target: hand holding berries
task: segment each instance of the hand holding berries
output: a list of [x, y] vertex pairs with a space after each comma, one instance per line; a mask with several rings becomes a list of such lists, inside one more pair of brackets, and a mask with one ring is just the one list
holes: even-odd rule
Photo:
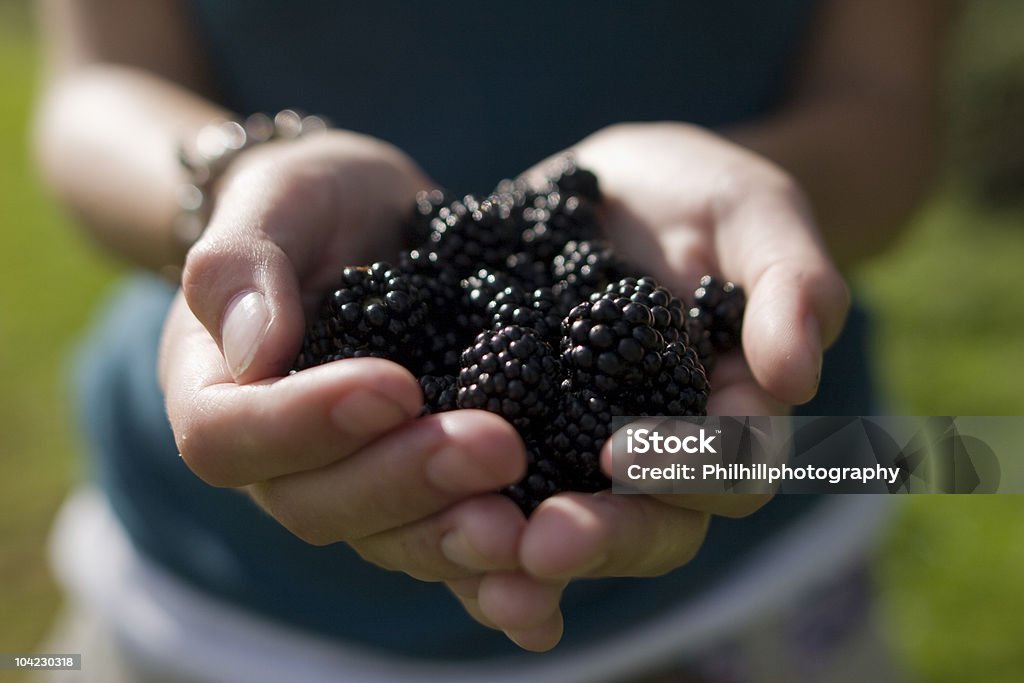
[[[520, 438], [505, 420], [484, 411], [458, 411], [421, 418], [420, 387], [413, 375], [396, 363], [369, 356], [287, 374], [300, 349], [305, 319], [312, 319], [325, 292], [337, 290], [341, 264], [368, 263], [399, 248], [399, 226], [417, 192], [431, 185], [411, 160], [387, 144], [352, 134], [332, 131], [313, 139], [261, 146], [240, 157], [221, 187], [212, 224], [188, 257], [182, 288], [166, 319], [159, 357], [159, 378], [171, 427], [184, 463], [198, 476], [213, 486], [244, 488], [258, 505], [293, 534], [313, 544], [345, 542], [375, 565], [450, 585], [489, 572], [514, 571], [524, 519], [513, 503], [493, 492], [520, 479], [527, 466]], [[397, 276], [355, 269], [347, 282], [362, 291], [359, 300], [335, 299], [343, 315], [358, 319], [345, 343], [351, 348], [372, 348], [386, 339], [381, 330], [402, 333], [419, 325], [417, 289], [405, 287]], [[425, 389], [443, 404], [453, 392], [443, 379]]]
[[[592, 490], [593, 476], [607, 470], [607, 452], [593, 453], [600, 416], [619, 407], [618, 400], [574, 387], [565, 363], [561, 325], [573, 307], [626, 278], [655, 277], [687, 304], [679, 309], [669, 300], [652, 320], [665, 345], [658, 362], [673, 373], [642, 374], [665, 397], [701, 392], [686, 369], [700, 349], [670, 350], [677, 318], [686, 332], [691, 291], [702, 272], [727, 273], [750, 287], [743, 325], [744, 351], [718, 357], [706, 409], [717, 414], [775, 413], [813, 393], [821, 350], [837, 333], [846, 304], [845, 289], [822, 250], [798, 195], [778, 169], [708, 133], [672, 123], [611, 127], [574, 147], [575, 158], [601, 180], [602, 208], [595, 212], [593, 191], [549, 186], [541, 193], [510, 182], [487, 204], [462, 201], [464, 213], [454, 226], [426, 225], [430, 243], [391, 264], [442, 305], [423, 324], [419, 356], [402, 360], [413, 370], [371, 356], [313, 367], [279, 379], [299, 351], [301, 310], [313, 319], [315, 293], [337, 290], [338, 264], [364, 264], [387, 253], [388, 230], [365, 230], [365, 220], [395, 215], [393, 187], [414, 187], [419, 181], [390, 183], [385, 169], [407, 167], [376, 144], [329, 151], [343, 158], [340, 169], [361, 169], [347, 186], [356, 188], [343, 217], [309, 184], [309, 175], [338, 167], [324, 161], [293, 164], [294, 178], [269, 182], [258, 167], [227, 182], [237, 200], [218, 202], [218, 214], [185, 273], [188, 307], [180, 300], [168, 320], [161, 357], [161, 382], [167, 394], [168, 413], [186, 463], [211, 484], [248, 486], [259, 503], [288, 528], [316, 543], [345, 540], [378, 565], [448, 584], [475, 618], [498, 627], [529, 649], [549, 649], [561, 636], [560, 595], [566, 581], [578, 576], [653, 575], [684, 564], [701, 544], [708, 514], [748, 514], [764, 500], [636, 496], [563, 492], [536, 508], [527, 524], [512, 500], [484, 492], [515, 485], [528, 495], [543, 496], [554, 485]], [[449, 240], [472, 240], [475, 227], [523, 220], [531, 224], [501, 265], [487, 255], [488, 269], [514, 275], [475, 316], [495, 325], [532, 327], [563, 369], [558, 410], [574, 422], [561, 425], [573, 442], [559, 444], [573, 454], [568, 474], [537, 456], [546, 431], [524, 440], [504, 418], [484, 411], [450, 410], [451, 381], [461, 373], [461, 351], [475, 341], [456, 310], [476, 287], [496, 287], [476, 272], [454, 272], [444, 266]], [[564, 253], [568, 244], [604, 239], [623, 262], [644, 265], [640, 273], [603, 265], [601, 245]], [[250, 334], [221, 334], [228, 305], [239, 303]], [[598, 355], [613, 349], [624, 358], [634, 354], [598, 331]], [[534, 264], [526, 254], [533, 248], [561, 261], [560, 270]], [[433, 396], [429, 416], [418, 418], [421, 395]], [[306, 223], [321, 227], [304, 236], [287, 230]], [[393, 466], [399, 456], [418, 465], [404, 471]], [[230, 339], [258, 350], [228, 349]], [[351, 338], [348, 345], [366, 350], [363, 338]], [[494, 254], [481, 237], [478, 254]], [[590, 289], [573, 303], [573, 287]], [[603, 235], [591, 229], [600, 214]], [[622, 401], [635, 400], [634, 392], [623, 390]], [[439, 480], [458, 489], [437, 490]]]

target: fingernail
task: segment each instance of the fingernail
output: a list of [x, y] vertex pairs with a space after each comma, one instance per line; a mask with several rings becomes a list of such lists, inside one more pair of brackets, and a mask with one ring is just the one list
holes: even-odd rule
[[340, 401], [331, 411], [331, 418], [335, 425], [347, 435], [357, 438], [376, 437], [385, 431], [406, 421], [410, 417], [399, 404], [389, 398], [368, 390], [353, 392]]
[[222, 344], [225, 358], [232, 376], [237, 379], [246, 372], [266, 334], [269, 326], [270, 316], [265, 300], [259, 292], [252, 291], [243, 295], [239, 295], [229, 304], [222, 327]]
[[461, 531], [453, 530], [444, 534], [439, 542], [442, 553], [449, 561], [460, 566], [471, 569], [488, 569], [487, 564], [479, 554], [470, 546]]
[[823, 352], [821, 338], [820, 326], [814, 315], [808, 315], [805, 319], [805, 332], [808, 342], [808, 351], [811, 356], [815, 358], [817, 363], [814, 382], [814, 391], [816, 392], [820, 382], [823, 358]]

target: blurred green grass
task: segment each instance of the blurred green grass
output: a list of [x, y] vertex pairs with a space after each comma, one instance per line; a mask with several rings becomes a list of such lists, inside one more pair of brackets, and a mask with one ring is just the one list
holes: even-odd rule
[[[955, 188], [948, 188], [928, 205], [899, 247], [856, 276], [861, 294], [876, 311], [878, 372], [894, 414], [947, 415], [1024, 415], [1024, 295], [1018, 270], [1024, 261], [1024, 211], [990, 212], [971, 206]], [[1024, 588], [1019, 581], [1024, 565], [1024, 496], [915, 496], [893, 526], [876, 563], [886, 627], [902, 661], [926, 683], [960, 683], [964, 681], [1018, 683], [1024, 679]]]
[[[0, 374], [0, 506], [0, 652], [31, 652], [57, 610], [59, 597], [45, 567], [44, 548], [48, 526], [63, 494], [80, 475], [67, 383], [69, 352], [117, 269], [91, 249], [40, 190], [31, 170], [26, 132], [37, 61], [24, 3], [4, 1], [0, 5]], [[854, 275], [858, 291], [877, 314], [878, 373], [895, 414], [1024, 415], [1024, 292], [1018, 274], [1024, 259], [1024, 210], [993, 210], [974, 204], [971, 193], [952, 172], [940, 193], [924, 208], [895, 249]], [[877, 563], [887, 627], [903, 661], [927, 683], [952, 683], [956, 681], [1017, 682], [1024, 679], [1024, 591], [1018, 578], [1024, 565], [1024, 497], [915, 497], [895, 522]], [[1024, 2], [989, 0], [972, 6], [965, 19], [953, 72], [954, 93], [979, 72], [1019, 57]]]
[[66, 383], [69, 350], [75, 335], [87, 321], [100, 291], [113, 272], [84, 246], [66, 220], [41, 193], [30, 165], [26, 127], [37, 62], [24, 8], [6, 3], [0, 6], [0, 379], [0, 521], [0, 652], [31, 652], [51, 621], [60, 600], [44, 562], [44, 545], [52, 515], [78, 471]]

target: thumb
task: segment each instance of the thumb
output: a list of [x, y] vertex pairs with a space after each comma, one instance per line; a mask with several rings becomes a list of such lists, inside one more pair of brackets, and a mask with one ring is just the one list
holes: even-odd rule
[[183, 270], [182, 288], [185, 299], [194, 314], [218, 344], [229, 372], [237, 383], [247, 383], [285, 374], [292, 363], [300, 348], [305, 323], [298, 277], [292, 261], [281, 247], [272, 240], [263, 228], [259, 211], [247, 208], [237, 209], [227, 204], [217, 209], [205, 234], [190, 250]]
[[767, 183], [755, 191], [748, 192], [722, 216], [722, 242], [734, 245], [731, 249], [721, 249], [720, 256], [725, 272], [736, 273], [749, 293], [743, 325], [743, 347], [752, 372], [759, 384], [780, 400], [790, 404], [803, 404], [815, 395], [819, 383], [823, 350], [838, 337], [849, 306], [849, 290], [827, 253], [817, 233], [808, 203], [794, 183]]

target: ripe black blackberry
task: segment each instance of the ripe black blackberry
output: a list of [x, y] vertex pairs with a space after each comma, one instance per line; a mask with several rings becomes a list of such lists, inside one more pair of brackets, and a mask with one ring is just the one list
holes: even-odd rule
[[481, 269], [471, 276], [462, 280], [460, 284], [462, 292], [456, 311], [456, 324], [467, 332], [471, 340], [484, 329], [498, 329], [491, 324], [496, 297], [501, 302], [515, 303], [525, 305], [529, 299], [527, 293], [515, 284], [513, 279], [504, 273]]
[[700, 326], [709, 333], [710, 340], [716, 351], [726, 352], [740, 346], [742, 337], [742, 323], [746, 302], [745, 294], [742, 288], [731, 282], [723, 282], [710, 275], [704, 275], [701, 280], [694, 294], [694, 305], [689, 311], [689, 316], [699, 322]]
[[563, 490], [567, 490], [561, 469], [553, 454], [541, 444], [527, 438], [525, 445], [527, 460], [527, 472], [523, 478], [515, 484], [502, 489], [501, 493], [517, 504], [527, 517], [547, 498]]
[[564, 338], [562, 343], [563, 361], [569, 374], [569, 385], [576, 389], [590, 389], [610, 398], [639, 387], [656, 375], [661, 368], [661, 353], [665, 346], [664, 338], [655, 328], [650, 308], [623, 297], [607, 295], [576, 306], [563, 321], [562, 326]]
[[424, 399], [423, 415], [450, 411], [457, 409], [457, 378], [453, 375], [424, 375], [418, 378]]
[[471, 408], [487, 410], [502, 416], [523, 434], [529, 434], [531, 429], [548, 421], [557, 403], [557, 394], [562, 373], [558, 357], [550, 346], [542, 341], [534, 330], [517, 326], [509, 326], [497, 331], [483, 331], [471, 346], [463, 352], [458, 380], [458, 392], [457, 403], [460, 408]]
[[498, 268], [504, 265], [507, 255], [516, 249], [520, 231], [518, 222], [512, 219], [511, 207], [494, 198], [486, 198], [482, 201], [471, 195], [467, 195], [461, 200], [457, 200], [438, 210], [437, 217], [431, 221], [428, 241], [421, 249], [436, 253], [438, 261], [447, 264], [465, 277], [481, 267]]
[[519, 296], [517, 292], [510, 289], [498, 293], [488, 305], [487, 311], [490, 316], [490, 329], [499, 329], [511, 325], [525, 327], [535, 331], [542, 340], [557, 348], [561, 339], [561, 322], [564, 314], [559, 311], [552, 291], [548, 288], [537, 288], [528, 297]]
[[661, 354], [661, 369], [643, 388], [630, 394], [624, 398], [626, 409], [633, 415], [698, 416], [706, 415], [710, 388], [703, 368], [693, 347], [681, 341], [670, 342]]
[[350, 267], [343, 270], [339, 285], [322, 303], [317, 319], [308, 327], [301, 350], [294, 366], [297, 370], [341, 358], [371, 356], [391, 359], [412, 368], [418, 360], [418, 339], [429, 312], [422, 291], [412, 286], [411, 280], [385, 262], [378, 262], [368, 267]]
[[609, 487], [611, 482], [600, 469], [600, 451], [612, 433], [612, 417], [626, 414], [624, 407], [611, 403], [593, 391], [585, 390], [565, 394], [561, 397], [559, 413], [553, 421], [546, 440], [549, 451], [557, 454], [556, 460], [560, 473], [564, 490], [595, 492]]
[[566, 195], [555, 188], [535, 196], [533, 205], [523, 210], [523, 221], [525, 225], [520, 235], [521, 249], [533, 254], [537, 260], [548, 262], [561, 252], [569, 241], [580, 241], [596, 238], [600, 235], [595, 208], [589, 201], [578, 195]]
[[552, 264], [552, 275], [555, 281], [566, 281], [574, 285], [588, 285], [595, 291], [602, 290], [609, 284], [624, 277], [629, 267], [621, 259], [616, 256], [608, 243], [601, 239], [593, 239], [580, 241], [572, 240], [567, 242], [560, 253], [554, 257]]
[[650, 309], [653, 317], [653, 326], [660, 332], [667, 342], [685, 340], [685, 323], [686, 313], [684, 304], [667, 289], [663, 287], [652, 277], [626, 277], [608, 285], [600, 297], [624, 297], [634, 302], [643, 304]]
[[431, 227], [433, 220], [439, 217], [440, 210], [449, 205], [453, 198], [439, 188], [429, 191], [421, 191], [416, 196], [414, 209], [402, 227], [402, 232], [405, 244], [410, 249], [422, 248], [430, 239]]
[[615, 256], [609, 245], [600, 239], [578, 241], [572, 240], [566, 243], [561, 252], [553, 258], [551, 269], [552, 279], [557, 283], [552, 287], [564, 315], [575, 305], [589, 299], [594, 293], [604, 291], [609, 284], [617, 281], [626, 276], [630, 269], [622, 260]]
[[504, 270], [523, 290], [530, 291], [544, 287], [550, 287], [555, 283], [548, 262], [537, 259], [536, 255], [528, 251], [520, 251], [507, 256]]
[[415, 342], [419, 349], [420, 365], [409, 369], [416, 373], [433, 375], [458, 374], [460, 352], [476, 334], [467, 335], [457, 323], [457, 314], [462, 294], [460, 276], [449, 265], [439, 261], [435, 252], [419, 250], [413, 250], [401, 253], [398, 268], [410, 281], [412, 287], [421, 292], [428, 304], [429, 314], [422, 327], [423, 333]]
[[578, 195], [595, 205], [602, 200], [602, 194], [597, 177], [593, 172], [579, 167], [573, 157], [567, 155], [561, 159], [556, 171], [558, 175], [554, 182], [560, 191], [569, 195]]
[[715, 349], [712, 343], [710, 331], [704, 328], [699, 318], [690, 316], [688, 311], [685, 323], [688, 341], [697, 353], [699, 361], [709, 378], [715, 367], [716, 355]]
[[488, 196], [487, 200], [495, 203], [502, 207], [512, 221], [518, 223], [522, 221], [522, 214], [526, 207], [532, 203], [537, 193], [528, 184], [525, 180], [518, 178], [516, 179], [505, 179], [499, 182], [492, 194]]

